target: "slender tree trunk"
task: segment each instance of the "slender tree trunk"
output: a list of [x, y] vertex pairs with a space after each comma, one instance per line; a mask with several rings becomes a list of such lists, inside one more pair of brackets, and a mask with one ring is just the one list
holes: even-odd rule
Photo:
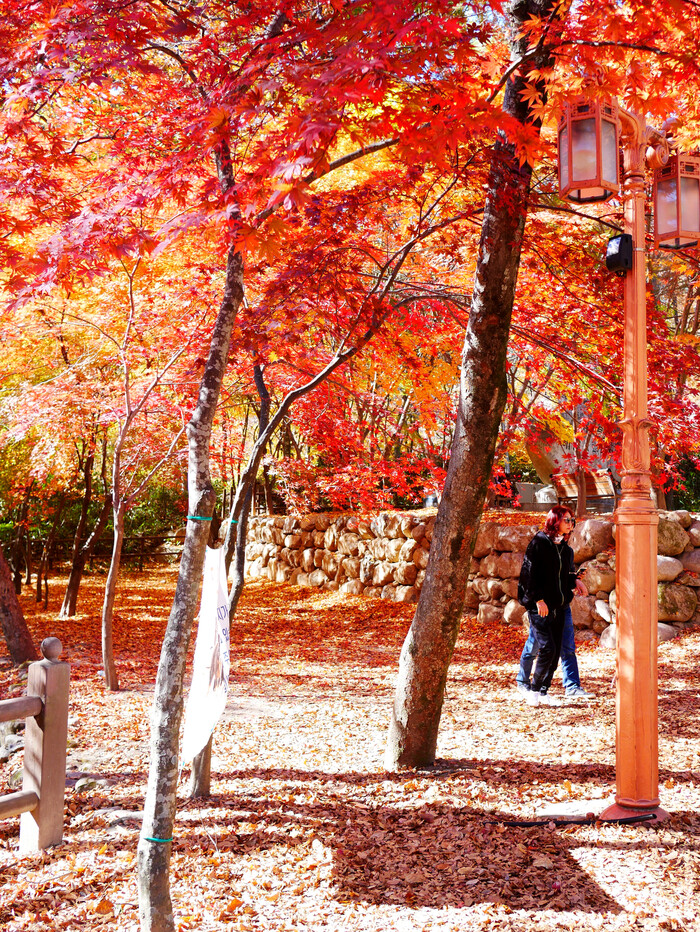
[[269, 468], [265, 465], [263, 468], [263, 486], [265, 501], [265, 507], [268, 514], [272, 515], [274, 506], [272, 490], [272, 485], [269, 474]]
[[26, 586], [31, 586], [32, 580], [32, 562], [31, 539], [28, 533], [27, 533], [24, 539], [25, 578], [24, 581]]
[[[506, 355], [532, 168], [526, 163], [521, 166], [512, 145], [500, 137], [493, 150], [469, 321], [463, 348], [457, 420], [443, 495], [437, 513], [426, 576], [412, 624], [403, 646], [385, 760], [387, 768], [430, 765], [434, 763], [445, 685], [463, 611], [470, 560], [486, 497], [500, 422], [507, 397]], [[524, 89], [523, 71], [544, 66], [548, 55], [544, 50], [511, 76], [506, 86], [503, 109], [510, 118], [537, 126], [521, 93]], [[520, 0], [505, 7], [513, 29], [512, 50], [514, 59], [526, 52], [527, 42], [520, 34], [523, 23], [532, 15], [547, 15], [553, 7], [553, 0]]]
[[24, 498], [15, 523], [15, 528], [10, 550], [14, 587], [17, 595], [21, 594], [22, 584], [22, 571], [25, 571], [25, 583], [31, 586], [31, 557], [29, 536], [27, 532], [29, 505], [33, 483], [29, 484], [25, 491]]
[[[207, 520], [188, 520], [175, 595], [165, 634], [157, 676], [152, 712], [151, 758], [142, 829], [138, 846], [138, 879], [140, 919], [143, 932], [173, 932], [175, 926], [170, 895], [169, 866], [175, 813], [178, 770], [178, 745], [183, 706], [183, 685], [186, 657], [199, 598], [209, 526]], [[188, 462], [188, 493], [189, 515], [206, 519], [212, 516], [216, 499], [210, 476], [209, 449], [212, 425], [227, 361], [232, 327], [243, 296], [243, 267], [241, 255], [231, 247], [227, 259], [225, 291], [214, 328], [196, 407], [187, 428], [189, 453]]]
[[[229, 596], [229, 621], [233, 620], [245, 581], [245, 552], [248, 523], [254, 494], [259, 461], [264, 453], [265, 445], [263, 445], [251, 468], [251, 463], [245, 470], [238, 487], [236, 499], [242, 492], [242, 506], [238, 510], [236, 501], [232, 502], [231, 513], [231, 521], [225, 544], [226, 550], [225, 558], [227, 573], [232, 562], [234, 568], [231, 592]], [[261, 403], [258, 418], [258, 439], [268, 429], [271, 400], [261, 367], [257, 365], [254, 368], [254, 379]], [[230, 532], [235, 526], [235, 535]]]
[[577, 494], [577, 503], [576, 514], [577, 518], [581, 518], [585, 517], [587, 508], [587, 497], [585, 471], [582, 467], [577, 467], [576, 472]]
[[24, 552], [21, 539], [17, 536], [12, 541], [10, 550], [11, 558], [13, 584], [16, 595], [20, 595], [22, 588], [22, 567], [25, 563]]
[[88, 538], [74, 555], [65, 595], [59, 617], [66, 618], [75, 616], [79, 589], [86, 563], [93, 552], [96, 544], [103, 532], [112, 509], [112, 494], [107, 494], [103, 503], [100, 513]]
[[113, 510], [114, 530], [114, 537], [111, 560], [105, 587], [102, 615], [102, 654], [106, 688], [111, 691], [119, 691], [118, 676], [114, 657], [113, 638], [113, 612], [123, 544], [125, 511], [124, 507], [121, 502], [118, 507]]
[[37, 570], [36, 589], [36, 600], [38, 604], [42, 599], [42, 578], [47, 586], [46, 579], [49, 566], [51, 549], [56, 535], [65, 504], [65, 494], [62, 494], [59, 500], [49, 532], [43, 546], [40, 562]]
[[78, 589], [84, 566], [85, 558], [81, 556], [92, 493], [92, 476], [94, 465], [94, 454], [90, 453], [87, 457], [83, 465], [84, 490], [79, 519], [75, 530], [71, 562], [71, 569], [65, 595], [59, 615], [62, 618], [72, 617], [75, 613]]
[[0, 551], [0, 622], [11, 659], [16, 664], [38, 659], [38, 654], [34, 645], [15, 591], [11, 570], [1, 550]]

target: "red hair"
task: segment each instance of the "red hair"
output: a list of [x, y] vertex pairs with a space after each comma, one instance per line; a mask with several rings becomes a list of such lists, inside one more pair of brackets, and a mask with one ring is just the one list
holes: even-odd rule
[[548, 512], [543, 530], [546, 535], [553, 539], [559, 532], [559, 525], [562, 519], [567, 515], [573, 518], [573, 513], [569, 507], [558, 504], [552, 507], [550, 511]]

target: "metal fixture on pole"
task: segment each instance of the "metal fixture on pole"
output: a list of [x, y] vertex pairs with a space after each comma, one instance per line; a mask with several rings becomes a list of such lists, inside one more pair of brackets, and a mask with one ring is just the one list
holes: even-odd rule
[[[566, 108], [559, 123], [559, 192], [580, 204], [606, 200], [618, 193], [619, 151], [623, 153], [622, 195], [624, 212], [624, 232], [633, 238], [632, 266], [624, 273], [624, 356], [621, 494], [616, 512], [617, 666], [616, 737], [616, 802], [602, 813], [601, 818], [616, 819], [640, 812], [664, 817], [658, 798], [657, 600], [657, 540], [658, 514], [652, 498], [647, 390], [645, 222], [645, 169], [663, 170], [660, 193], [665, 209], [656, 212], [657, 236], [681, 248], [700, 238], [700, 191], [680, 178], [700, 179], [700, 159], [691, 166], [687, 158], [674, 173], [668, 170], [670, 151], [666, 132], [649, 127], [642, 115], [619, 108], [615, 101], [592, 97], [581, 98]], [[665, 225], [659, 230], [660, 212]]]

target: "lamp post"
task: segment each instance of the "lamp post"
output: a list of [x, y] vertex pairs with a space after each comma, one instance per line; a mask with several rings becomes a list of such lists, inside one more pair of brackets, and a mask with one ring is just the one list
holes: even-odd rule
[[[657, 601], [657, 512], [652, 500], [647, 391], [646, 283], [645, 250], [645, 170], [649, 168], [667, 172], [657, 182], [656, 235], [658, 244], [682, 248], [700, 237], [700, 186], [697, 191], [681, 181], [680, 167], [674, 175], [668, 173], [669, 147], [665, 132], [648, 127], [642, 115], [620, 109], [615, 102], [581, 99], [565, 109], [559, 124], [559, 192], [580, 204], [606, 200], [618, 193], [619, 151], [623, 154], [622, 192], [625, 234], [632, 237], [632, 263], [624, 265], [624, 357], [621, 494], [614, 518], [616, 526], [617, 652], [616, 745], [616, 799], [600, 818], [615, 819], [641, 812], [663, 817], [658, 798]], [[700, 159], [687, 176], [700, 181]]]

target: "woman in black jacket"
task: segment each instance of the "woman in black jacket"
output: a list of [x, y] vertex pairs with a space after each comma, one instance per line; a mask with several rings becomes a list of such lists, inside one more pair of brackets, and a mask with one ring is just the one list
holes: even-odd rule
[[538, 655], [527, 700], [530, 705], [560, 705], [559, 701], [547, 695], [560, 657], [563, 632], [567, 609], [572, 600], [575, 589], [586, 595], [585, 585], [577, 579], [572, 548], [567, 543], [574, 523], [572, 513], [566, 506], [556, 505], [548, 513], [543, 530], [537, 533], [528, 546], [519, 579], [518, 599], [527, 609]]

